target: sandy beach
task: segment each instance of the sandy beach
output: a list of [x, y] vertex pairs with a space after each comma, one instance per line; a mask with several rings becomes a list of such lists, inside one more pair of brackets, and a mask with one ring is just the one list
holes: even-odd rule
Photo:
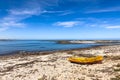
[[[18, 55], [0, 56], [0, 80], [120, 80], [120, 45], [115, 45], [111, 46], [101, 46], [97, 47], [80, 49], [72, 50], [59, 51], [42, 53], [41, 52], [37, 52], [37, 54], [34, 54], [34, 52], [30, 54], [23, 52], [22, 53]], [[84, 64], [86, 65], [72, 63], [67, 60], [68, 57], [75, 56], [88, 56], [91, 55], [95, 55], [93, 56], [100, 55], [104, 56], [104, 61], [103, 59], [102, 63], [94, 64]]]

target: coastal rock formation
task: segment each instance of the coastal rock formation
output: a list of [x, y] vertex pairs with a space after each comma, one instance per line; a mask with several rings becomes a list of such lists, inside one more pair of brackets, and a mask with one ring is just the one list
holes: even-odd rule
[[119, 44], [120, 44], [120, 40], [61, 40], [57, 41], [57, 43], [64, 44], [85, 44], [90, 43], [88, 44], [93, 43], [106, 44], [114, 44], [112, 43], [116, 44], [114, 43]]

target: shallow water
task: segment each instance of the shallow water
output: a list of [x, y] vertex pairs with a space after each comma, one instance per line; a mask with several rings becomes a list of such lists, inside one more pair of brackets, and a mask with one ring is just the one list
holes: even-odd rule
[[12, 41], [0, 41], [0, 54], [9, 54], [16, 51], [44, 51], [59, 50], [66, 50], [70, 49], [83, 48], [91, 47], [100, 45], [102, 44], [59, 44], [55, 42], [57, 41], [48, 41], [34, 40], [16, 40]]

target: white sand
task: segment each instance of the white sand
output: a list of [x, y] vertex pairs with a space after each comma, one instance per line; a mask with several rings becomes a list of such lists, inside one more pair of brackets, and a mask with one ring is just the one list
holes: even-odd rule
[[[116, 45], [114, 46], [104, 46], [96, 48], [87, 49], [83, 50], [76, 50], [70, 51], [56, 52], [52, 54], [42, 55], [35, 55], [23, 57], [19, 57], [8, 59], [7, 58], [3, 60], [4, 59], [0, 59], [0, 80], [110, 80], [110, 78], [112, 78], [116, 76], [120, 76], [120, 71], [114, 71], [115, 66], [119, 63], [120, 65], [120, 49], [120, 45]], [[68, 57], [75, 55], [79, 55], [80, 54], [87, 54], [102, 55], [106, 57], [101, 64], [83, 65], [79, 64], [71, 63], [68, 61], [67, 60]], [[118, 56], [119, 58], [119, 59], [112, 59], [111, 56]], [[69, 54], [72, 53], [74, 54]]]

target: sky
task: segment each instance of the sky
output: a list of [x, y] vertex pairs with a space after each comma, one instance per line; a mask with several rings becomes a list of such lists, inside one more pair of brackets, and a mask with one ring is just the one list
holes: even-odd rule
[[0, 39], [120, 39], [120, 0], [0, 0]]

